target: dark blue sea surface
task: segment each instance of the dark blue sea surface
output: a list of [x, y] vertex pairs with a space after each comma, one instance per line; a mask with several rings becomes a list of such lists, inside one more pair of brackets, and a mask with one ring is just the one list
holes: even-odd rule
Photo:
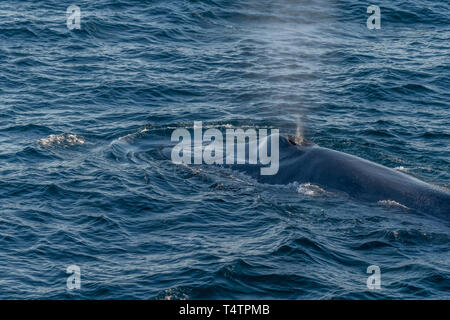
[[[81, 29], [68, 30], [66, 24], [68, 1], [0, 1], [0, 299], [267, 299], [450, 299], [450, 221], [412, 213], [394, 205], [370, 204], [331, 194], [311, 184], [264, 185], [247, 176], [209, 166], [180, 166], [161, 156], [160, 148], [166, 145], [174, 129], [193, 126], [193, 121], [202, 121], [205, 128], [279, 128], [282, 134], [295, 134], [301, 126], [305, 137], [323, 147], [349, 153], [404, 172], [432, 184], [450, 188], [450, 3], [436, 0], [376, 1], [381, 8], [381, 30], [370, 30], [366, 27], [368, 1], [282, 0], [214, 1], [210, 0], [172, 1], [112, 0], [76, 1], [81, 10]], [[81, 289], [69, 290], [66, 285], [68, 265], [78, 265], [81, 270]], [[370, 264], [381, 268], [381, 289], [372, 291], [366, 285]]]

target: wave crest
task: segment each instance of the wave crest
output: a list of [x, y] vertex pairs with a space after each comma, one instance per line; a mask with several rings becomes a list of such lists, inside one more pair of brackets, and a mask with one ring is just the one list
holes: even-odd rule
[[69, 146], [82, 145], [85, 143], [85, 139], [74, 134], [68, 133], [63, 133], [65, 134], [60, 134], [58, 135], [52, 134], [45, 138], [40, 139], [37, 143], [39, 147], [50, 148], [60, 146], [66, 147]]
[[329, 194], [327, 191], [316, 185], [309, 183], [305, 183], [298, 185], [297, 190], [298, 193], [310, 196], [323, 196]]
[[407, 210], [409, 209], [408, 207], [404, 205], [393, 200], [381, 200], [377, 202], [380, 205], [382, 205], [388, 208], [399, 208]]

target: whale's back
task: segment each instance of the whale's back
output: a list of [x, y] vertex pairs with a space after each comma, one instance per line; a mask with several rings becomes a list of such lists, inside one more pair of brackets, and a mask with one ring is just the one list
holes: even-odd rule
[[284, 137], [280, 137], [280, 167], [278, 173], [273, 176], [257, 176], [258, 181], [265, 183], [278, 184], [295, 182], [302, 183], [311, 183], [322, 187], [327, 190], [346, 193], [353, 198], [370, 202], [394, 201], [402, 206], [427, 213], [434, 213], [448, 217], [450, 212], [450, 194], [447, 190], [429, 184], [409, 175], [362, 158], [341, 152], [312, 145], [302, 146], [296, 145]]

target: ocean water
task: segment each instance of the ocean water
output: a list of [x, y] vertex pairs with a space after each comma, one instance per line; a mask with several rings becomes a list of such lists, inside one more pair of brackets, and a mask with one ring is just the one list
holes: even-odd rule
[[[370, 30], [366, 27], [368, 1], [283, 0], [275, 1], [166, 0], [162, 1], [113, 0], [76, 1], [81, 10], [80, 29], [69, 30], [66, 24], [68, 1], [8, 1], [0, 4], [0, 299], [450, 299], [450, 221], [413, 214], [391, 204], [368, 204], [332, 194], [312, 184], [264, 185], [246, 176], [208, 166], [189, 167], [176, 165], [160, 155], [160, 148], [168, 144], [173, 129], [192, 126], [195, 120], [210, 128], [279, 128], [282, 134], [296, 134], [300, 126], [305, 137], [319, 145], [352, 154], [401, 171], [438, 186], [450, 188], [450, 3], [436, 0], [376, 1], [381, 8], [381, 30]], [[66, 285], [69, 265], [79, 265], [81, 272], [81, 289], [69, 290]], [[381, 290], [369, 290], [366, 284], [370, 265], [381, 267]]]

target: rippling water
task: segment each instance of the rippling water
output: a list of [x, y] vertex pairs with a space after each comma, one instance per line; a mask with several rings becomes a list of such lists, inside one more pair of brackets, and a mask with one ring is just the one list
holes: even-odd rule
[[[333, 298], [415, 298], [450, 299], [449, 222], [408, 213], [394, 206], [365, 204], [331, 194], [311, 184], [276, 186], [260, 184], [248, 177], [208, 167], [189, 168], [172, 164], [159, 153], [175, 128], [192, 126], [194, 120], [221, 129], [232, 127], [280, 128], [282, 134], [295, 134], [300, 121], [307, 138], [324, 147], [346, 152], [405, 172], [433, 184], [450, 188], [450, 15], [450, 5], [443, 1], [377, 1], [381, 8], [381, 30], [367, 30], [367, 1], [250, 0], [246, 1], [150, 1], [118, 0], [77, 1], [82, 13], [80, 31], [66, 28], [66, 4], [59, 1], [9, 1], [0, 4], [0, 298], [143, 299], [258, 298], [328, 299]], [[66, 289], [66, 267], [75, 264], [81, 268], [81, 290]], [[381, 267], [381, 290], [371, 291], [366, 287], [368, 265]]]

